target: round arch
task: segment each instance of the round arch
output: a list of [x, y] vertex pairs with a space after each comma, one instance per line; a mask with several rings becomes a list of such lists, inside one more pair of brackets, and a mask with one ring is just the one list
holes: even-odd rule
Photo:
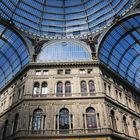
[[105, 64], [106, 65], [111, 68], [111, 70], [115, 72], [130, 83], [135, 86], [135, 87], [140, 89], [140, 83], [139, 79], [140, 77], [140, 73], [139, 69], [140, 67], [139, 63], [140, 59], [140, 42], [139, 44], [140, 38], [139, 32], [140, 28], [140, 13], [137, 13], [130, 15], [120, 20], [109, 29], [103, 37], [99, 45], [98, 52], [98, 57], [101, 63]]
[[44, 44], [42, 48], [40, 53], [38, 54], [37, 58], [37, 62], [60, 62], [79, 61], [88, 61], [92, 60], [92, 58], [91, 51], [89, 47], [85, 42], [74, 40], [68, 40], [64, 39], [66, 40], [59, 40], [51, 41], [49, 42]]
[[23, 67], [29, 63], [29, 51], [27, 45], [25, 41], [20, 34], [9, 25], [5, 23], [0, 20], [0, 71], [0, 78], [1, 76], [0, 83], [0, 88], [6, 84], [9, 81], [13, 78], [13, 76], [17, 74]]

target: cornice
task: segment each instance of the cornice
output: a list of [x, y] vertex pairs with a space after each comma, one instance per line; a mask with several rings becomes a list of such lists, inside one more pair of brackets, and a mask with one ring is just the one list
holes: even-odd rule
[[77, 61], [73, 62], [53, 62], [39, 63], [30, 63], [29, 67], [34, 68], [40, 67], [43, 68], [41, 67], [52, 68], [61, 68], [59, 67], [63, 68], [67, 67], [71, 67], [75, 68], [75, 67], [90, 66], [98, 66], [99, 65], [99, 61], [98, 60], [95, 60], [91, 61], [83, 61], [77, 62], [79, 61], [75, 62]]

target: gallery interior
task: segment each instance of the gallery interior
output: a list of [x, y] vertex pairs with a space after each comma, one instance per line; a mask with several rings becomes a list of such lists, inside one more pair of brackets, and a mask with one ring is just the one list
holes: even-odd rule
[[0, 140], [140, 140], [140, 0], [1, 0], [0, 3]]

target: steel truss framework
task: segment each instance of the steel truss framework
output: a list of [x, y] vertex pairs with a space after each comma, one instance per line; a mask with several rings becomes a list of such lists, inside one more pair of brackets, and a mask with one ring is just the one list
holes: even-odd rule
[[114, 71], [127, 80], [132, 84], [138, 88], [140, 88], [140, 14], [135, 14], [123, 19], [116, 24], [110, 29], [102, 40], [100, 45], [98, 54], [99, 56], [100, 61], [109, 67]]
[[137, 1], [138, 0], [116, 0], [118, 1], [112, 0], [26, 0], [28, 1], [20, 0], [11, 0], [9, 1], [1, 0], [0, 4], [1, 12], [0, 10], [1, 17], [8, 20], [12, 22], [18, 27], [23, 30], [33, 35], [40, 37], [46, 38], [61, 37], [65, 38], [66, 37], [80, 37], [84, 35], [94, 34], [94, 33], [98, 32], [101, 28], [105, 28], [107, 26], [113, 21], [115, 16], [119, 16], [123, 15], [130, 10]]
[[12, 79], [12, 77], [26, 65], [29, 61], [29, 54], [25, 43], [21, 38], [18, 33], [17, 33], [7, 26], [3, 24], [0, 24], [0, 88], [5, 85], [8, 81]]

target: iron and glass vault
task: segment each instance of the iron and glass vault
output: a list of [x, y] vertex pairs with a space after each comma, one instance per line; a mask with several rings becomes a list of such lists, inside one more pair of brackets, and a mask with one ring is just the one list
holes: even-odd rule
[[100, 46], [98, 54], [99, 56], [100, 61], [124, 78], [124, 79], [128, 81], [133, 85], [140, 89], [140, 14], [134, 14], [116, 23], [106, 34], [102, 40]]
[[20, 71], [29, 61], [29, 55], [28, 50], [25, 43], [19, 35], [19, 34], [7, 26], [3, 24], [0, 24], [0, 88], [5, 85], [8, 81], [12, 79], [14, 75]]
[[0, 13], [1, 17], [12, 22], [20, 29], [25, 32], [33, 35], [36, 36], [44, 38], [51, 38], [64, 37], [62, 38], [71, 37], [81, 37], [85, 35], [93, 34], [101, 30], [107, 26], [114, 20], [114, 16], [119, 15], [119, 16], [123, 15], [131, 9], [136, 2], [137, 0], [101, 0], [8, 0], [10, 1], [5, 0], [1, 0], [0, 5], [1, 9]]

